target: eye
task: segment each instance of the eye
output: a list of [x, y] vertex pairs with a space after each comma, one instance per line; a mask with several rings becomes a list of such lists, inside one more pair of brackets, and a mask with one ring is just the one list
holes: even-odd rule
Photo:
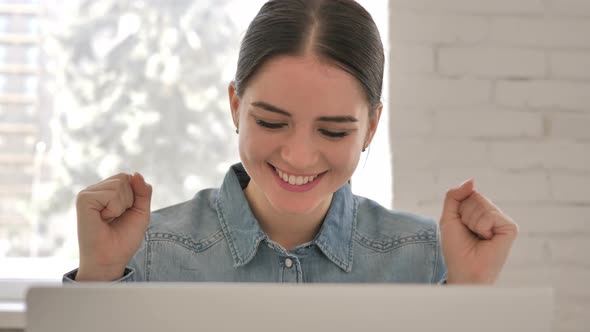
[[319, 129], [320, 133], [321, 133], [325, 136], [331, 138], [341, 138], [346, 136], [349, 135], [349, 132], [345, 131], [340, 132], [336, 132], [323, 129]]
[[285, 126], [287, 124], [281, 123], [274, 123], [268, 122], [261, 120], [257, 119], [256, 122], [259, 126], [270, 129], [279, 129]]

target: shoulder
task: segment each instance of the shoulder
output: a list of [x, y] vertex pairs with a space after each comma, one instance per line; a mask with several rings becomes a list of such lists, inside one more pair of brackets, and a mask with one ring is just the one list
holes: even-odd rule
[[216, 207], [216, 202], [218, 189], [212, 188], [199, 191], [191, 200], [161, 209], [152, 212], [149, 226], [146, 235], [146, 240], [151, 241], [157, 241], [162, 240], [176, 242], [193, 247], [198, 247], [200, 243], [210, 241], [216, 238], [222, 238], [222, 233], [218, 218]]
[[355, 239], [363, 244], [385, 249], [412, 243], [438, 242], [438, 225], [432, 218], [420, 216], [407, 212], [387, 209], [376, 202], [364, 197], [358, 196], [354, 196], [358, 203]]

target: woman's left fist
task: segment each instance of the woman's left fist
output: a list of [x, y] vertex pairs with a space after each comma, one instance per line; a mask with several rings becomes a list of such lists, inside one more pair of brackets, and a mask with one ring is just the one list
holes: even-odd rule
[[447, 283], [476, 284], [492, 284], [496, 281], [507, 258], [512, 245], [518, 234], [518, 226], [510, 217], [505, 214], [483, 195], [475, 190], [473, 180], [468, 180], [458, 187], [447, 191], [440, 221], [442, 248], [448, 272]]

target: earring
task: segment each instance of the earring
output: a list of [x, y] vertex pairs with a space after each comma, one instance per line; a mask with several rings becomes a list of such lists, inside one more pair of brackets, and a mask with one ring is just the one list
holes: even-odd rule
[[364, 146], [362, 150], [362, 152], [365, 152], [368, 147], [368, 145], [366, 146]]
[[239, 128], [236, 128], [235, 133], [238, 134], [239, 134]]

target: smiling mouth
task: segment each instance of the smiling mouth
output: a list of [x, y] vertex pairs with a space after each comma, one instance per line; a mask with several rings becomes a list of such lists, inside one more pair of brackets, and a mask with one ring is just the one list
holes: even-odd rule
[[287, 184], [298, 186], [302, 186], [312, 182], [319, 177], [328, 172], [326, 171], [318, 174], [312, 175], [295, 175], [284, 172], [270, 164], [268, 164], [275, 172], [281, 180]]

